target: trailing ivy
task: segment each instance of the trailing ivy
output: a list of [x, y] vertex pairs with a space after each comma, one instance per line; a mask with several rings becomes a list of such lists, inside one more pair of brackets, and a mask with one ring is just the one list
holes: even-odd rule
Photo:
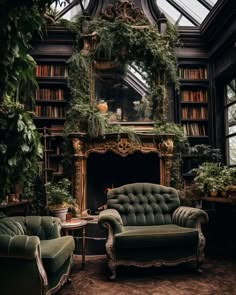
[[[115, 68], [122, 75], [126, 75], [127, 65], [134, 63], [141, 71], [146, 73], [148, 83], [150, 91], [149, 101], [151, 116], [153, 120], [158, 119], [165, 123], [167, 119], [167, 106], [168, 98], [164, 104], [163, 99], [168, 96], [166, 94], [167, 84], [171, 82], [178, 85], [175, 49], [178, 45], [178, 37], [175, 28], [169, 24], [165, 35], [161, 35], [156, 25], [149, 24], [145, 18], [134, 24], [133, 26], [123, 20], [112, 20], [100, 18], [94, 21], [90, 20], [86, 17], [88, 24], [86, 28], [86, 36], [91, 36], [93, 45], [85, 54], [82, 49], [83, 43], [83, 33], [81, 29], [85, 15], [73, 22], [63, 21], [68, 28], [74, 32], [76, 37], [75, 52], [68, 62], [69, 66], [69, 87], [71, 91], [71, 102], [66, 121], [66, 132], [77, 131], [87, 132], [90, 136], [95, 137], [110, 132], [112, 128], [108, 123], [108, 116], [100, 114], [95, 105], [90, 100], [90, 86], [89, 81], [91, 73], [90, 68], [92, 63], [97, 60], [103, 60], [115, 62], [119, 67]], [[159, 72], [159, 77], [156, 76]]]

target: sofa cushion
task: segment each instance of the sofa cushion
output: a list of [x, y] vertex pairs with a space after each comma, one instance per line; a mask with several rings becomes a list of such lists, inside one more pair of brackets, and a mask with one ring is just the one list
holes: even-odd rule
[[170, 224], [172, 223], [172, 215], [175, 210], [179, 207], [180, 203], [179, 195], [176, 189], [171, 187], [167, 187], [160, 185], [149, 183], [135, 183], [131, 184], [127, 184], [120, 187], [109, 190], [107, 197], [107, 209], [114, 209], [118, 211], [120, 215], [125, 226], [148, 226]]
[[64, 263], [70, 256], [72, 252], [73, 253], [75, 246], [74, 240], [72, 236], [66, 236], [55, 239], [49, 240], [41, 240], [40, 246], [41, 248], [41, 255], [44, 267], [46, 270], [46, 272], [53, 273], [57, 271]]
[[6, 218], [7, 219], [2, 219], [0, 223], [0, 235], [5, 234], [12, 236], [19, 235], [25, 235], [24, 230], [20, 223], [16, 221], [12, 220], [10, 220]]
[[115, 235], [115, 246], [118, 248], [135, 248], [172, 247], [174, 250], [174, 247], [185, 247], [197, 245], [198, 241], [198, 230], [194, 228], [187, 228], [172, 224], [167, 225], [149, 226], [127, 226], [123, 228], [123, 232], [119, 233]]

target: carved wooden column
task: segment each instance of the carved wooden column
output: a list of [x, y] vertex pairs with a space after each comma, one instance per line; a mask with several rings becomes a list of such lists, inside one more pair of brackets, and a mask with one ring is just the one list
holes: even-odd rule
[[159, 150], [161, 158], [160, 165], [160, 183], [167, 186], [170, 186], [171, 178], [172, 156], [173, 158], [173, 142], [172, 138], [166, 138], [160, 143], [159, 144]]
[[74, 160], [73, 171], [73, 190], [74, 196], [78, 205], [78, 210], [81, 215], [82, 211], [86, 209], [85, 206], [86, 187], [87, 171], [86, 173], [87, 167], [87, 161], [86, 157], [84, 153], [83, 142], [78, 138], [73, 138], [72, 141], [74, 153], [73, 156]]

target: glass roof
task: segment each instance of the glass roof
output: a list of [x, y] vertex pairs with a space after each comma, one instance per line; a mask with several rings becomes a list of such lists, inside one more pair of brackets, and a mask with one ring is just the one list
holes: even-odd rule
[[196, 26], [200, 25], [216, 3], [218, 0], [156, 0], [156, 3], [159, 8], [165, 15], [171, 23], [181, 26]]
[[[218, 0], [155, 0], [156, 4], [163, 14], [164, 13], [171, 23], [181, 26], [199, 26], [214, 6]], [[62, 17], [66, 19], [73, 20], [73, 18], [81, 13], [85, 9], [86, 9], [90, 1], [91, 0], [56, 0], [51, 6], [53, 13], [56, 17], [56, 20]]]

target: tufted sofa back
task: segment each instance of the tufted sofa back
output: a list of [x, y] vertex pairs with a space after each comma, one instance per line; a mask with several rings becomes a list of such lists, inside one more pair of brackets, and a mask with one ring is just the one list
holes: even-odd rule
[[48, 216], [25, 216], [27, 217], [19, 216], [14, 217], [7, 217], [0, 220], [0, 234], [7, 234], [12, 236], [17, 235], [21, 235], [38, 236], [40, 240], [44, 240], [53, 239], [60, 236], [61, 225], [60, 227], [61, 222], [59, 218], [52, 217]]
[[107, 207], [110, 209], [116, 209], [120, 214], [123, 221], [124, 226], [131, 226], [138, 225], [136, 226], [151, 225], [159, 225], [168, 224], [172, 223], [172, 215], [175, 209], [180, 206], [180, 201], [178, 193], [176, 189], [157, 184], [149, 183], [130, 183], [132, 184], [127, 184], [120, 187], [109, 190], [107, 196]]

